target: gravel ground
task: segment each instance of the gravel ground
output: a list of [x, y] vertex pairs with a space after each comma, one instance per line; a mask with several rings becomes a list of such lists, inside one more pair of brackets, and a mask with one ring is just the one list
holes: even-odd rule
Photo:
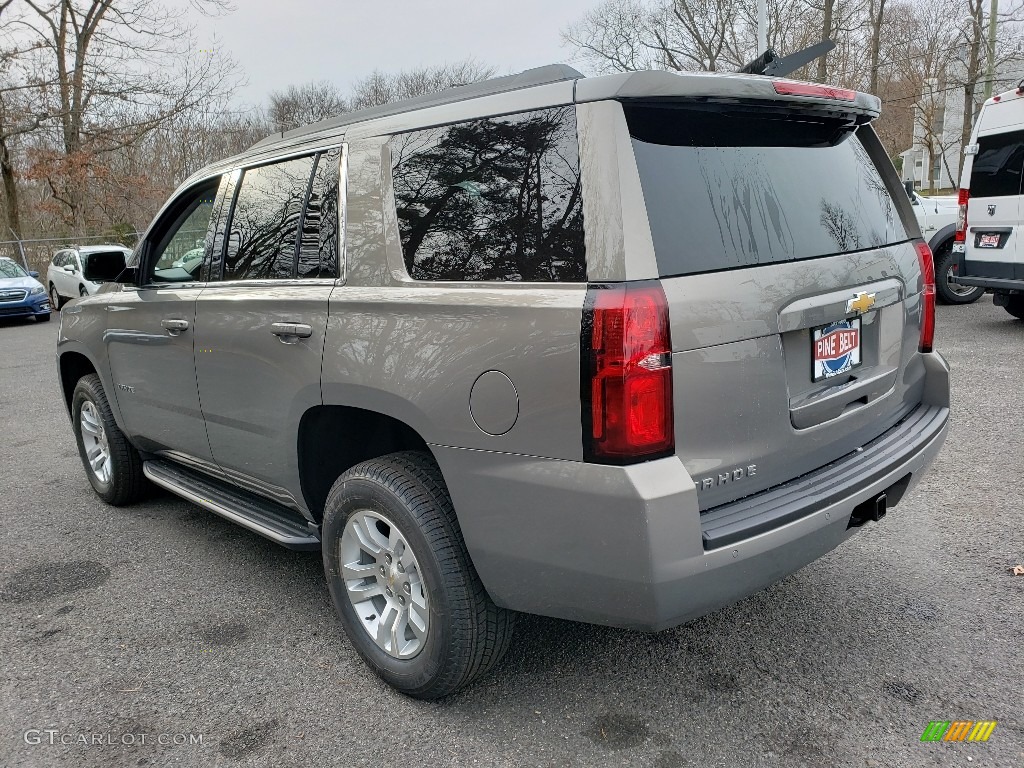
[[[160, 494], [133, 508], [113, 509], [97, 500], [85, 479], [55, 383], [53, 353], [58, 324], [0, 324], [0, 412], [3, 416], [0, 552], [0, 766], [378, 766], [392, 762], [410, 765], [661, 766], [1024, 766], [1024, 577], [1012, 577], [1009, 567], [1024, 563], [1023, 386], [1024, 327], [986, 299], [969, 307], [939, 307], [937, 344], [953, 365], [955, 395], [953, 428], [939, 460], [912, 496], [835, 552], [758, 595], [680, 628], [652, 635], [523, 616], [511, 651], [497, 671], [477, 685], [440, 703], [414, 702], [384, 687], [361, 663], [334, 618], [317, 555], [289, 552], [175, 497]], [[923, 744], [918, 738], [930, 720], [999, 720], [988, 744]]]

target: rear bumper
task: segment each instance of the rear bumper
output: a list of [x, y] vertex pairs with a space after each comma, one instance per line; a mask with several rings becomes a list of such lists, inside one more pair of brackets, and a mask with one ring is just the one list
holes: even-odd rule
[[[473, 562], [492, 599], [500, 605], [520, 611], [568, 619], [653, 631], [671, 627], [736, 601], [775, 582], [830, 551], [856, 532], [849, 524], [855, 509], [890, 489], [900, 495], [914, 485], [940, 449], [948, 430], [949, 368], [939, 354], [924, 355], [928, 375], [922, 405], [891, 430], [848, 457], [786, 485], [753, 496], [769, 514], [797, 501], [801, 512], [782, 516], [774, 524], [757, 526], [719, 546], [708, 547], [705, 532], [714, 510], [700, 514], [695, 486], [678, 458], [672, 457], [624, 468], [431, 445], [445, 476]], [[850, 481], [840, 489], [825, 479], [808, 483], [794, 497], [790, 490], [801, 482], [838, 466]]]
[[1024, 280], [996, 278], [967, 276], [955, 276], [952, 281], [959, 284], [967, 286], [982, 287], [995, 292], [1014, 292], [1012, 291], [1024, 292]]

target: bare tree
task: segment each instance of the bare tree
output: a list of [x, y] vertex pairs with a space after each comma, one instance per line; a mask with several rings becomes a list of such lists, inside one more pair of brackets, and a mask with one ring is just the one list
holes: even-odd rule
[[676, 0], [669, 5], [655, 8], [648, 20], [649, 33], [656, 47], [673, 69], [692, 69], [715, 71], [720, 68], [720, 64], [730, 31], [736, 23], [739, 9], [738, 4], [721, 0]]
[[[832, 39], [834, 32], [834, 20], [835, 0], [823, 0], [822, 12], [821, 35], [821, 39]], [[828, 56], [822, 56], [817, 59], [817, 78], [818, 82], [827, 82], [827, 62]]]
[[0, 239], [5, 239], [10, 232], [18, 238], [22, 237], [19, 195], [15, 169], [14, 144], [20, 137], [38, 129], [44, 116], [27, 114], [22, 105], [11, 106], [10, 92], [0, 94], [0, 178], [4, 193], [6, 221], [6, 230], [0, 230]]
[[351, 110], [383, 104], [436, 92], [447, 88], [474, 82], [492, 77], [495, 72], [494, 68], [471, 59], [458, 62], [430, 67], [423, 67], [391, 73], [376, 70], [368, 76], [356, 82], [348, 101]]
[[[969, 142], [974, 120], [980, 107], [975, 96], [981, 75], [981, 50], [985, 32], [983, 0], [965, 0], [965, 8], [968, 12], [968, 17], [962, 21], [962, 37], [964, 48], [962, 85], [964, 97], [964, 106], [961, 127], [961, 147], [966, 147]], [[959, 180], [965, 156], [961, 152], [957, 174], [957, 180]]]
[[36, 83], [27, 68], [26, 55], [31, 51], [32, 43], [18, 38], [11, 34], [9, 21], [12, 15], [10, 10], [14, 0], [3, 0], [0, 4], [0, 32], [0, 181], [4, 194], [5, 227], [0, 230], [0, 240], [13, 232], [16, 237], [21, 237], [19, 193], [15, 169], [15, 144], [22, 136], [38, 129], [46, 115], [33, 109], [33, 87]]
[[640, 32], [643, 28], [648, 9], [636, 0], [606, 0], [601, 4], [585, 14], [581, 20], [567, 28], [562, 34], [565, 43], [576, 48], [598, 72], [638, 71], [646, 69], [659, 68], [660, 63], [655, 54], [642, 38]]
[[[166, 7], [153, 0], [22, 0], [24, 7], [12, 22], [34, 39], [38, 60], [47, 73], [40, 87], [57, 128], [52, 145], [36, 147], [33, 175], [44, 180], [68, 224], [77, 230], [83, 229], [88, 206], [90, 177], [104, 172], [102, 157], [135, 142], [175, 116], [232, 91], [238, 81], [231, 58], [216, 50], [199, 52], [194, 44], [193, 28], [183, 21], [180, 9]], [[192, 0], [192, 5], [206, 13], [219, 13], [229, 8], [222, 0]]]
[[729, 42], [740, 16], [740, 5], [732, 0], [676, 0], [647, 6], [635, 0], [607, 0], [563, 33], [563, 39], [580, 50], [598, 69], [605, 71], [626, 71], [651, 68], [710, 71], [719, 70], [723, 54], [729, 52]]
[[870, 64], [868, 89], [870, 93], [874, 94], [878, 93], [879, 80], [881, 39], [885, 16], [885, 8], [886, 0], [869, 0], [868, 11], [868, 22], [870, 26], [869, 47]]
[[[883, 100], [883, 112], [875, 126], [892, 156], [912, 145], [915, 133], [934, 153], [967, 141], [979, 106], [987, 0], [767, 0], [769, 46], [782, 54], [792, 53], [829, 36], [838, 44], [834, 51], [791, 75], [797, 78], [830, 82], [878, 94]], [[562, 32], [564, 41], [576, 49], [592, 68], [602, 72], [645, 69], [712, 70], [736, 68], [755, 56], [756, 0], [606, 0]], [[1000, 15], [996, 65], [1005, 82], [1017, 70], [1024, 77], [1024, 35], [1020, 20], [1024, 5], [1015, 2]], [[962, 124], [956, 104], [947, 105], [947, 94], [962, 90], [965, 104]], [[957, 137], [945, 130], [945, 122], [957, 123]], [[926, 97], [928, 80], [939, 82]], [[932, 129], [935, 125], [943, 128], [941, 137]]]
[[311, 82], [298, 86], [292, 85], [282, 91], [272, 92], [269, 97], [268, 118], [275, 129], [282, 132], [305, 125], [317, 122], [339, 114], [348, 111], [347, 102], [337, 87], [328, 81]]

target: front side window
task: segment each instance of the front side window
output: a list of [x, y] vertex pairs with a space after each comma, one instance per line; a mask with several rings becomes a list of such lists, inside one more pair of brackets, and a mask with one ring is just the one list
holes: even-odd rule
[[560, 281], [586, 281], [581, 184], [574, 108], [565, 107], [501, 117], [490, 118], [397, 135], [391, 141], [392, 173], [402, 249], [409, 276], [417, 280]]
[[223, 280], [291, 278], [294, 274], [299, 227], [314, 162], [314, 156], [309, 156], [244, 170], [233, 207], [224, 261]]
[[152, 266], [151, 280], [157, 283], [196, 282], [203, 259], [204, 244], [213, 211], [216, 185], [206, 186], [194, 192], [192, 197], [183, 200], [165, 230], [157, 229], [153, 255], [149, 262]]

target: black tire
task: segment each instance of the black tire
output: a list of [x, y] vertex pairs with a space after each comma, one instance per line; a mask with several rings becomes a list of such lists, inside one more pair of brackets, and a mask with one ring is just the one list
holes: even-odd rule
[[89, 295], [87, 290], [84, 285], [80, 285], [79, 292], [79, 297], [85, 297]]
[[968, 304], [977, 301], [985, 292], [985, 288], [975, 287], [968, 291], [966, 286], [959, 286], [959, 293], [949, 282], [949, 277], [955, 268], [955, 261], [951, 241], [940, 246], [935, 255], [935, 272], [936, 294], [940, 303], [951, 305]]
[[57, 291], [54, 285], [51, 283], [49, 287], [49, 295], [52, 308], [56, 311], [60, 311], [65, 302]]
[[51, 313], [48, 313], [44, 315], [36, 315], [35, 318], [37, 322], [46, 322], [50, 321], [51, 317]]
[[[419, 452], [401, 452], [366, 461], [345, 472], [332, 487], [326, 503], [323, 530], [323, 559], [330, 593], [346, 634], [362, 658], [387, 684], [412, 697], [430, 700], [447, 696], [489, 671], [507, 650], [512, 634], [515, 613], [495, 606], [485, 591], [468, 555], [450, 497], [438, 468], [430, 456]], [[429, 623], [422, 649], [410, 659], [398, 659], [379, 647], [364, 627], [348, 594], [341, 572], [340, 543], [350, 515], [361, 510], [375, 511], [394, 521], [418, 561], [421, 577], [430, 597], [428, 604]]]
[[1007, 304], [1003, 307], [1009, 314], [1018, 319], [1024, 320], [1024, 295], [1018, 294], [1007, 296]]
[[[137, 450], [129, 442], [115, 422], [99, 377], [94, 374], [83, 376], [76, 384], [72, 398], [72, 421], [81, 459], [88, 478], [97, 495], [104, 501], [114, 506], [128, 505], [142, 498], [147, 488], [147, 483], [142, 470], [142, 460]], [[110, 475], [108, 481], [103, 481], [89, 463], [82, 427], [81, 410], [87, 402], [92, 403], [98, 413], [104, 432], [109, 453]]]

